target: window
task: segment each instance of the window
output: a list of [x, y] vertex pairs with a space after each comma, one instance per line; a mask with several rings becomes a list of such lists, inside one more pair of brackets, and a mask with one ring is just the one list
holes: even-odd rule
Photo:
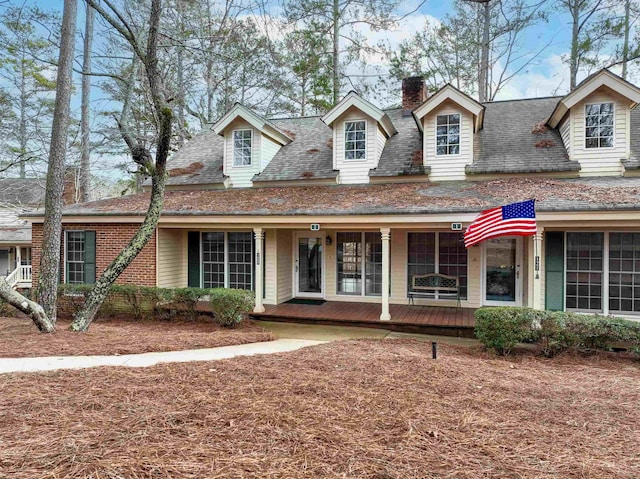
[[586, 148], [597, 148], [614, 147], [614, 138], [613, 140], [614, 130], [614, 110], [613, 103], [601, 103], [595, 104], [585, 105], [585, 144]]
[[602, 307], [603, 253], [604, 237], [603, 233], [567, 233], [566, 268], [566, 308], [575, 310], [592, 311], [600, 311]]
[[366, 158], [366, 121], [363, 120], [359, 121], [349, 121], [345, 122], [345, 160], [357, 160]]
[[447, 115], [438, 115], [436, 121], [436, 155], [456, 155], [460, 154], [460, 114], [451, 114]]
[[619, 312], [640, 312], [640, 233], [610, 233], [609, 242], [609, 310]]
[[[419, 275], [431, 273], [438, 273], [458, 277], [460, 286], [460, 299], [467, 299], [467, 268], [468, 260], [467, 251], [464, 245], [464, 238], [462, 233], [443, 232], [439, 233], [432, 232], [408, 233], [407, 284], [407, 292], [411, 290], [411, 279], [413, 275]], [[434, 292], [431, 297], [435, 299], [456, 299], [456, 293]]]
[[95, 283], [95, 231], [67, 231], [65, 245], [65, 282], [69, 284], [91, 284]]
[[[382, 292], [382, 243], [381, 234], [376, 232], [338, 232], [337, 237], [337, 294], [344, 294], [374, 296], [380, 296]], [[364, 291], [363, 288], [363, 278], [364, 280]]]
[[202, 262], [203, 288], [209, 288], [226, 287], [234, 289], [253, 290], [253, 236], [251, 232], [203, 232], [202, 237]]
[[233, 166], [251, 166], [252, 162], [252, 130], [237, 130], [233, 132], [233, 146], [234, 155]]

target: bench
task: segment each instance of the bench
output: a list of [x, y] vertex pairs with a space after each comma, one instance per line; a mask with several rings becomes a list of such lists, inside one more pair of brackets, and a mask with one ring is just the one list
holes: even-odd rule
[[450, 276], [437, 273], [431, 273], [420, 275], [411, 275], [411, 288], [408, 294], [409, 298], [409, 305], [414, 304], [414, 296], [425, 296], [433, 293], [440, 292], [455, 293], [458, 307], [461, 307], [460, 298], [460, 284], [458, 276]]

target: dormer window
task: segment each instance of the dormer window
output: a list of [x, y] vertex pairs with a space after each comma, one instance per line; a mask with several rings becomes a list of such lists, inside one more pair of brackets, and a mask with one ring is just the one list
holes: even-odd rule
[[460, 155], [460, 114], [446, 114], [444, 115], [437, 115], [436, 124], [436, 155]]
[[366, 120], [360, 120], [358, 121], [349, 121], [345, 122], [345, 160], [364, 160], [366, 157]]
[[234, 154], [233, 167], [252, 166], [252, 130], [246, 129], [248, 130], [237, 130], [233, 131], [233, 136]]
[[585, 107], [585, 148], [610, 148], [614, 146], [614, 110], [613, 103], [598, 103], [596, 104], [587, 104]]

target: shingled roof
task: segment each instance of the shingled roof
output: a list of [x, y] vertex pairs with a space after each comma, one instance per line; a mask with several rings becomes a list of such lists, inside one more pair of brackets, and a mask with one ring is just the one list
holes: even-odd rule
[[[533, 198], [537, 200], [537, 211], [567, 211], [624, 210], [640, 208], [640, 178], [607, 177], [603, 178], [557, 179], [536, 177], [532, 178], [510, 178], [479, 182], [453, 181], [436, 185], [428, 182], [360, 185], [320, 185], [219, 190], [173, 191], [166, 192], [163, 215], [346, 215], [395, 214], [419, 214], [477, 212], [487, 208]], [[64, 216], [77, 216], [144, 215], [150, 196], [146, 193], [75, 205], [65, 208]]]
[[0, 204], [20, 205], [29, 206], [39, 206], [43, 204], [45, 195], [44, 181], [33, 178], [0, 178]]
[[474, 136], [474, 162], [466, 168], [467, 174], [532, 173], [547, 172], [577, 172], [581, 169], [578, 161], [570, 161], [558, 130], [545, 127], [544, 125], [561, 97], [551, 97], [535, 99], [503, 101], [485, 103], [484, 128]]

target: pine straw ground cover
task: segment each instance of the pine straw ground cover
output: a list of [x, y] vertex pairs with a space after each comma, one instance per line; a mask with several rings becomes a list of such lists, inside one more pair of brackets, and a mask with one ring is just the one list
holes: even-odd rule
[[406, 478], [640, 478], [640, 364], [627, 360], [612, 361], [605, 356], [543, 360], [528, 356], [508, 360], [491, 358], [478, 351], [441, 345], [439, 359], [431, 360], [429, 343], [403, 339], [335, 342], [286, 354], [238, 358], [217, 362], [162, 365], [144, 369], [104, 368], [36, 374], [0, 375], [0, 478]]
[[75, 355], [106, 355], [207, 348], [273, 340], [273, 334], [251, 321], [245, 321], [236, 329], [223, 328], [209, 320], [193, 321], [136, 321], [117, 319], [99, 320], [93, 323], [87, 333], [75, 333], [68, 330], [71, 321], [58, 320], [56, 334], [40, 334], [31, 320], [23, 318], [0, 318], [0, 357], [21, 357]]

